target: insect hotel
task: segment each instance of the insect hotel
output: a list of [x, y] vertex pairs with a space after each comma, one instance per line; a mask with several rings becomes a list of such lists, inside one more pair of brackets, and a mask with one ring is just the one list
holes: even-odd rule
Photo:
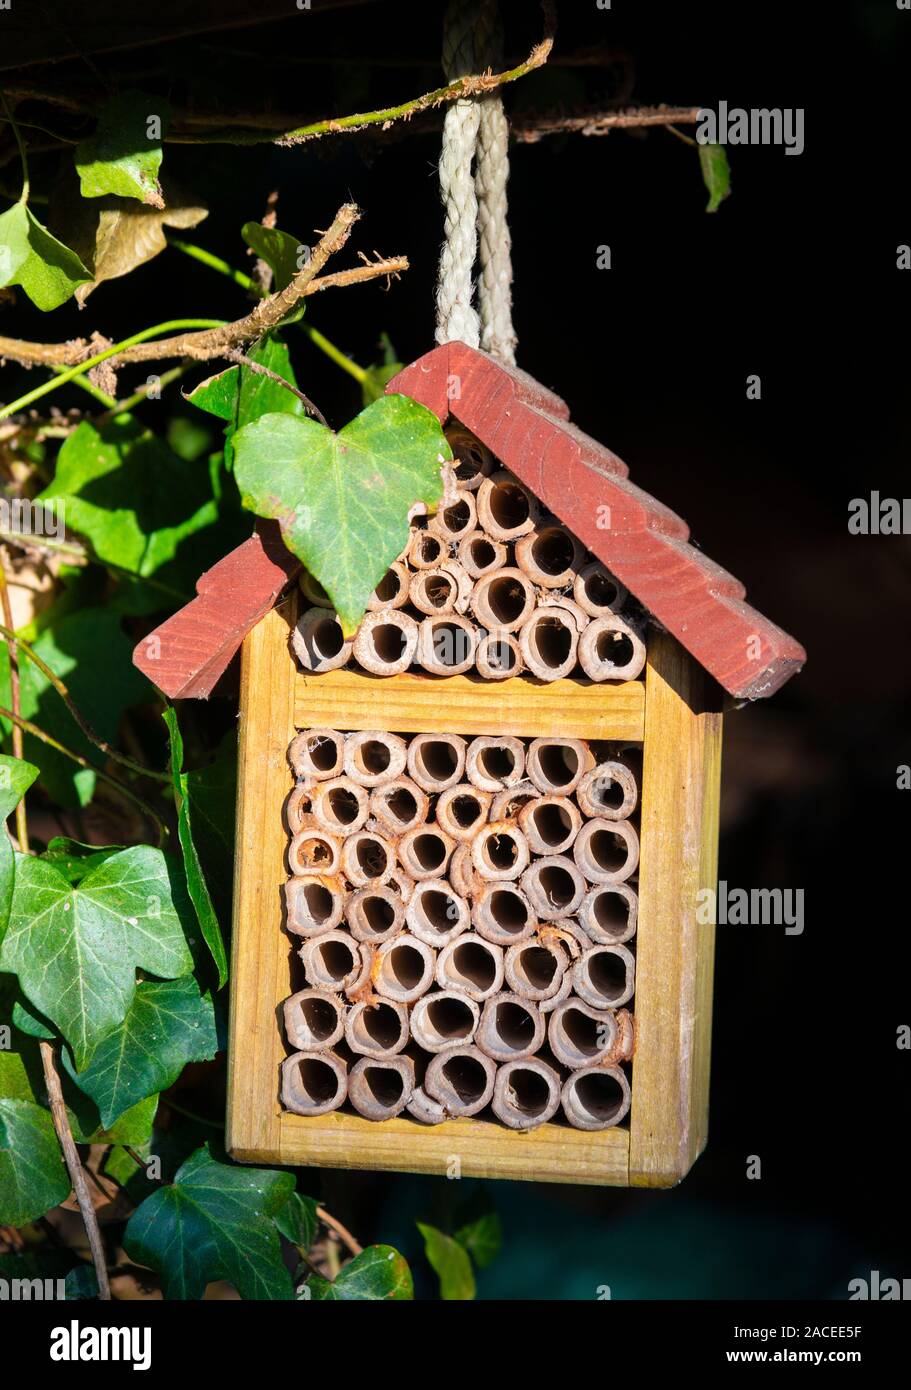
[[805, 660], [801, 646], [745, 603], [743, 586], [689, 543], [685, 523], [628, 481], [625, 464], [570, 423], [564, 403], [527, 376], [455, 341], [408, 366], [386, 389], [416, 398], [443, 421], [455, 461], [438, 513], [412, 521], [409, 543], [378, 587], [355, 638], [346, 641], [324, 594], [267, 526], [200, 579], [198, 598], [159, 629], [155, 661], [142, 643], [136, 661], [172, 697], [208, 696], [242, 641], [240, 732], [227, 1144], [239, 1161], [446, 1173], [456, 1159], [463, 1176], [665, 1187], [683, 1178], [707, 1141], [714, 926], [697, 920], [698, 893], [716, 884], [722, 706], [771, 696]]

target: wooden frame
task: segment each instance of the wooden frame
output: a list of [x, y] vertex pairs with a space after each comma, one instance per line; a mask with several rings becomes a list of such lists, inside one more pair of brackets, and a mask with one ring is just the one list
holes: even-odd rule
[[[243, 644], [226, 1146], [236, 1160], [256, 1163], [374, 1169], [589, 1184], [667, 1186], [681, 1180], [706, 1143], [714, 928], [696, 924], [697, 892], [716, 883], [721, 719], [714, 686], [673, 637], [652, 631], [645, 680], [611, 686], [564, 680], [547, 686], [516, 680], [493, 685], [464, 677], [438, 678], [410, 675], [381, 679], [346, 670], [308, 678], [298, 673], [289, 651], [289, 631], [298, 614], [296, 592], [256, 625]], [[530, 737], [553, 734], [644, 743], [635, 1012], [637, 1035], [629, 1125], [592, 1133], [550, 1123], [525, 1134], [482, 1120], [452, 1120], [431, 1128], [405, 1117], [378, 1123], [338, 1112], [311, 1119], [281, 1111], [278, 1100], [279, 1066], [285, 1054], [281, 1033], [281, 1003], [289, 994], [291, 943], [282, 928], [281, 885], [287, 877], [282, 808], [293, 781], [285, 753], [297, 727], [321, 724], [346, 729], [382, 728], [402, 732], [514, 733]]]

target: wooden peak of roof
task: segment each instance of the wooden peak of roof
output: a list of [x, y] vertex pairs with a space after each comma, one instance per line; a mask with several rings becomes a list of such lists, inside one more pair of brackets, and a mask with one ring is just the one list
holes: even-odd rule
[[[567, 404], [526, 374], [458, 341], [437, 347], [398, 373], [385, 390], [409, 395], [433, 411], [444, 424], [451, 415], [474, 434], [602, 562], [736, 701], [769, 697], [800, 669], [806, 658], [801, 644], [744, 602], [744, 586], [690, 543], [688, 527], [681, 518], [629, 481], [627, 466], [612, 452], [571, 424]], [[200, 578], [197, 597], [136, 646], [133, 662], [171, 698], [208, 697], [249, 630], [268, 612], [301, 567], [284, 547], [273, 523], [260, 524], [255, 535]]]

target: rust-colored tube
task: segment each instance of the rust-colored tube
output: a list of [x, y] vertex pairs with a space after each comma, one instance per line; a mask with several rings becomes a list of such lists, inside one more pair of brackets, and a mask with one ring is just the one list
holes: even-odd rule
[[354, 641], [353, 654], [361, 666], [370, 673], [384, 676], [403, 673], [412, 664], [418, 641], [418, 626], [414, 618], [398, 609], [391, 609], [380, 612], [366, 613], [361, 623]]
[[540, 515], [540, 506], [534, 494], [506, 470], [499, 470], [483, 480], [477, 491], [477, 515], [479, 527], [490, 536], [503, 542], [514, 541], [534, 529]]
[[476, 580], [471, 598], [471, 609], [479, 624], [485, 629], [498, 634], [516, 632], [534, 613], [536, 599], [535, 590], [526, 575], [516, 568], [504, 567], [487, 574]]
[[312, 815], [318, 825], [331, 834], [345, 836], [360, 830], [366, 822], [369, 810], [369, 800], [367, 791], [346, 777], [338, 777], [316, 784], [312, 790]]
[[560, 989], [568, 964], [567, 954], [559, 942], [544, 940], [530, 940], [513, 944], [507, 949], [504, 961], [504, 977], [508, 988], [522, 999], [537, 1003], [556, 995]]
[[598, 1009], [616, 1009], [628, 1002], [633, 996], [635, 981], [635, 958], [627, 947], [621, 944], [593, 946], [585, 952], [573, 968], [574, 989], [581, 999]]
[[367, 604], [367, 610], [374, 612], [401, 608], [409, 599], [409, 575], [405, 565], [399, 560], [395, 560], [384, 577], [377, 586]]
[[412, 878], [419, 880], [440, 878], [445, 874], [450, 857], [455, 847], [455, 841], [437, 825], [427, 824], [410, 831], [401, 837], [398, 846], [398, 854], [401, 865]]
[[492, 1096], [497, 1069], [493, 1061], [473, 1045], [461, 1043], [435, 1055], [428, 1064], [424, 1080], [424, 1090], [453, 1116], [468, 1117], [476, 1115], [488, 1105]]
[[481, 878], [490, 881], [508, 881], [518, 879], [529, 864], [530, 856], [527, 840], [515, 821], [489, 822], [480, 830], [472, 843], [472, 856], [474, 865]]
[[503, 979], [503, 953], [500, 947], [473, 936], [463, 936], [442, 949], [437, 959], [436, 970], [436, 982], [444, 989], [455, 989], [465, 993], [473, 1000], [481, 1002], [497, 992], [501, 987]]
[[456, 734], [419, 734], [410, 741], [407, 756], [408, 771], [413, 780], [428, 794], [437, 794], [455, 785], [462, 780], [465, 766], [466, 741]]
[[472, 920], [476, 931], [484, 939], [500, 946], [512, 946], [519, 942], [528, 940], [534, 933], [539, 923], [528, 897], [513, 882], [486, 882], [476, 897], [472, 911]]
[[492, 794], [518, 785], [524, 776], [525, 762], [525, 750], [521, 740], [511, 736], [481, 736], [472, 740], [468, 747], [466, 755], [466, 776], [469, 782], [481, 790]]
[[594, 618], [606, 616], [619, 612], [628, 597], [627, 590], [601, 563], [595, 561], [584, 566], [575, 577], [573, 588], [573, 598], [587, 614]]
[[288, 758], [297, 779], [323, 780], [341, 775], [344, 761], [344, 735], [335, 730], [327, 728], [310, 728], [297, 735], [289, 746]]
[[437, 675], [455, 675], [464, 673], [474, 666], [478, 637], [478, 630], [468, 619], [452, 611], [440, 616], [425, 618], [421, 621], [416, 655], [418, 663], [429, 673]]
[[381, 1057], [397, 1054], [405, 1047], [409, 1039], [409, 1021], [407, 1008], [402, 1004], [389, 1000], [362, 1001], [354, 1004], [348, 1012], [344, 1026], [345, 1039], [352, 1051], [359, 1055]]
[[491, 801], [491, 794], [469, 783], [462, 783], [445, 791], [439, 796], [435, 810], [436, 821], [445, 832], [458, 842], [469, 842], [478, 830], [486, 821]]
[[617, 1036], [616, 1016], [612, 1010], [597, 1009], [576, 998], [568, 998], [554, 1009], [548, 1020], [548, 1042], [555, 1058], [563, 1065], [573, 1069], [598, 1063], [613, 1050]]
[[302, 614], [291, 634], [292, 647], [299, 663], [306, 671], [321, 673], [333, 670], [345, 665], [352, 653], [353, 642], [344, 637], [337, 615], [332, 609], [312, 607]]
[[342, 871], [351, 884], [358, 888], [377, 887], [386, 883], [394, 871], [396, 863], [395, 850], [392, 844], [377, 833], [364, 830], [349, 836], [343, 843], [341, 854]]
[[425, 943], [407, 933], [403, 933], [384, 942], [377, 948], [376, 961], [373, 972], [376, 992], [399, 1003], [412, 1003], [428, 990], [433, 982], [436, 959], [434, 950]]
[[340, 1107], [347, 1095], [347, 1078], [345, 1064], [334, 1052], [309, 1049], [296, 1052], [281, 1064], [281, 1097], [284, 1107], [291, 1112], [311, 1117], [326, 1114]]
[[574, 617], [560, 607], [548, 604], [538, 607], [521, 627], [518, 638], [522, 656], [528, 670], [538, 678], [549, 682], [567, 677], [573, 670], [576, 664], [579, 637]]
[[586, 773], [579, 783], [576, 793], [578, 803], [585, 816], [615, 820], [627, 819], [636, 809], [638, 794], [636, 779], [630, 768], [620, 761], [604, 761]]
[[628, 1080], [620, 1068], [595, 1065], [575, 1070], [563, 1085], [561, 1097], [564, 1113], [570, 1124], [583, 1130], [602, 1130], [618, 1125], [625, 1117], [630, 1108], [631, 1094]]
[[565, 796], [549, 795], [535, 798], [526, 802], [518, 812], [518, 821], [533, 853], [545, 855], [560, 854], [570, 849], [583, 822], [578, 807]]
[[414, 1091], [415, 1073], [413, 1060], [406, 1056], [369, 1057], [363, 1056], [352, 1066], [348, 1078], [348, 1099], [355, 1110], [367, 1119], [378, 1121], [392, 1118], [403, 1111]]
[[520, 883], [538, 916], [547, 921], [553, 921], [570, 916], [578, 910], [586, 891], [586, 884], [579, 869], [567, 855], [550, 855], [534, 860], [521, 876]]
[[538, 1051], [545, 1039], [545, 1024], [535, 1004], [510, 992], [503, 992], [487, 998], [476, 1035], [476, 1042], [483, 1052], [497, 1062], [507, 1062], [528, 1058]]
[[354, 985], [362, 970], [363, 962], [358, 943], [345, 931], [334, 929], [306, 939], [300, 950], [306, 979], [313, 988], [341, 992]]
[[352, 934], [357, 941], [376, 945], [399, 933], [404, 926], [404, 901], [389, 884], [362, 889], [346, 897], [345, 916]]
[[345, 1023], [345, 1007], [336, 993], [318, 989], [305, 989], [294, 994], [283, 1002], [283, 1013], [286, 1037], [293, 1047], [304, 1050], [333, 1047], [343, 1036]]
[[345, 741], [345, 774], [357, 784], [369, 788], [373, 788], [396, 779], [404, 772], [406, 762], [407, 746], [404, 739], [394, 734], [383, 731], [360, 731], [347, 734]]
[[574, 791], [584, 773], [595, 765], [595, 759], [586, 743], [578, 739], [555, 737], [539, 737], [530, 744], [526, 758], [527, 775], [543, 795], [558, 794], [568, 796]]
[[457, 553], [457, 559], [471, 579], [477, 580], [505, 567], [509, 554], [506, 545], [487, 536], [482, 531], [472, 531], [459, 542]]
[[456, 1045], [470, 1043], [474, 1037], [480, 1017], [480, 1006], [461, 990], [445, 989], [423, 995], [414, 1005], [410, 1018], [412, 1037], [418, 1046], [431, 1053], [441, 1053]]
[[533, 583], [547, 589], [563, 588], [571, 584], [584, 556], [584, 550], [573, 534], [563, 526], [551, 523], [523, 536], [516, 542], [515, 551], [516, 563], [528, 576]]
[[341, 843], [338, 838], [315, 828], [300, 830], [292, 839], [288, 851], [289, 870], [294, 876], [311, 873], [323, 876], [334, 876], [339, 872]]
[[482, 634], [478, 643], [475, 665], [482, 678], [489, 680], [503, 680], [519, 675], [524, 667], [524, 662], [517, 638], [513, 634], [500, 632]]
[[613, 615], [592, 620], [581, 635], [578, 648], [579, 663], [587, 676], [597, 682], [608, 680], [632, 680], [640, 675], [646, 660], [646, 646], [632, 625], [617, 616]]
[[579, 921], [592, 942], [599, 944], [619, 944], [628, 941], [635, 935], [637, 927], [638, 898], [635, 889], [627, 882], [595, 885], [588, 891], [579, 909]]
[[338, 877], [329, 878], [314, 874], [293, 876], [283, 886], [286, 911], [286, 926], [291, 933], [302, 936], [315, 936], [336, 928], [342, 919], [344, 904], [344, 886]]
[[491, 1108], [498, 1119], [512, 1129], [530, 1130], [552, 1119], [560, 1105], [561, 1086], [560, 1077], [556, 1070], [537, 1057], [507, 1062], [498, 1069]]
[[616, 821], [598, 818], [585, 821], [573, 845], [573, 856], [581, 872], [590, 883], [610, 884], [622, 882], [631, 876], [637, 867], [639, 855], [639, 838], [630, 821]]
[[405, 920], [413, 935], [435, 948], [443, 947], [467, 930], [470, 925], [470, 913], [467, 901], [453, 890], [450, 883], [443, 879], [431, 879], [418, 882], [406, 909]]

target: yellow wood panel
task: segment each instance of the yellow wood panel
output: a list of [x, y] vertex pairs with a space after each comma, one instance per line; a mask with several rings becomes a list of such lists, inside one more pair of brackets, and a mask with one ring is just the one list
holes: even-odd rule
[[707, 1142], [714, 925], [696, 922], [697, 894], [702, 887], [716, 888], [721, 742], [721, 722], [714, 691], [680, 645], [666, 634], [653, 632], [650, 640], [646, 692], [635, 1007], [637, 1042], [633, 1071], [630, 1143], [630, 1181], [632, 1185], [667, 1186], [681, 1179]]
[[344, 669], [317, 675], [297, 675], [295, 715], [297, 727], [326, 726], [347, 730], [383, 729], [396, 732], [457, 732], [468, 735], [522, 734], [527, 737], [558, 735], [621, 741], [642, 741], [645, 699], [643, 682], [595, 683], [585, 680], [562, 680], [547, 684], [515, 678], [495, 683], [468, 676], [437, 677], [408, 674], [384, 678]]

